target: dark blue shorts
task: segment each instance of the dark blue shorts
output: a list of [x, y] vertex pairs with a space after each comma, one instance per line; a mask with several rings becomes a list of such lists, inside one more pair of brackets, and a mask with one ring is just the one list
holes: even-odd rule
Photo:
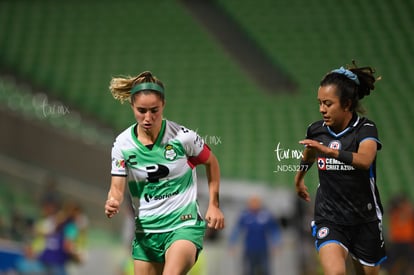
[[317, 251], [323, 246], [330, 243], [337, 243], [346, 249], [354, 259], [358, 260], [361, 264], [369, 266], [376, 266], [382, 263], [387, 258], [385, 248], [382, 226], [382, 222], [379, 220], [377, 221], [355, 225], [339, 225], [328, 221], [312, 222], [312, 234], [315, 239], [315, 244]]

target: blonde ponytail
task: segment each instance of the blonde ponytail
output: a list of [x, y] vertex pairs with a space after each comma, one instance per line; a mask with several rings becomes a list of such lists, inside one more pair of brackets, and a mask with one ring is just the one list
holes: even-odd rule
[[134, 77], [129, 76], [121, 77], [113, 77], [110, 82], [109, 89], [111, 92], [113, 97], [123, 103], [127, 101], [131, 104], [131, 89], [136, 85], [141, 83], [150, 82], [156, 83], [163, 88], [163, 84], [156, 77], [152, 75], [152, 73], [148, 71], [145, 71]]

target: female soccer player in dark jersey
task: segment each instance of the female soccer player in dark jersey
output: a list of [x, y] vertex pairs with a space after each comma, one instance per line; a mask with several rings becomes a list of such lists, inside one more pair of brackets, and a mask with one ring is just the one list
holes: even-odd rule
[[[359, 115], [362, 111], [359, 102], [363, 97], [369, 95], [374, 88], [374, 83], [378, 78], [374, 78], [374, 70], [370, 67], [357, 67], [354, 62], [352, 67], [348, 68], [341, 67], [328, 73], [322, 80], [319, 87], [317, 97], [319, 104], [319, 110], [323, 119], [313, 123], [308, 127], [306, 138], [299, 142], [305, 146], [301, 167], [309, 167], [316, 162], [319, 174], [319, 184], [316, 195], [314, 217], [312, 224], [312, 232], [323, 269], [325, 274], [346, 274], [346, 257], [351, 254], [357, 274], [379, 274], [380, 265], [386, 258], [382, 228], [382, 221], [383, 209], [376, 183], [376, 153], [382, 146], [379, 140], [376, 126], [374, 122]], [[297, 171], [295, 178], [295, 185], [298, 196], [306, 201], [310, 201], [310, 196], [304, 182], [307, 170]]]

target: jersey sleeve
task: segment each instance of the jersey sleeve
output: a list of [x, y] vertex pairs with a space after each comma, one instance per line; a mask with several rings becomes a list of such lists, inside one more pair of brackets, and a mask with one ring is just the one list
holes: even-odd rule
[[307, 128], [306, 132], [305, 139], [310, 139], [312, 136], [312, 125], [309, 125]]
[[313, 123], [307, 126], [306, 134], [305, 138], [308, 139], [313, 139], [318, 135], [318, 131], [319, 133], [322, 126], [322, 121], [318, 121]]
[[117, 139], [114, 143], [111, 152], [111, 175], [114, 176], [127, 176], [126, 164], [122, 152], [120, 148], [120, 141]]
[[382, 145], [379, 139], [378, 135], [378, 131], [376, 126], [374, 122], [367, 120], [362, 125], [358, 133], [357, 138], [358, 143], [360, 143], [366, 140], [373, 140], [377, 142], [377, 148], [379, 151], [382, 147]]
[[206, 145], [204, 141], [195, 131], [182, 127], [179, 133], [178, 132], [178, 137], [183, 146], [186, 153], [191, 162], [195, 165], [206, 162], [211, 153], [210, 148]]

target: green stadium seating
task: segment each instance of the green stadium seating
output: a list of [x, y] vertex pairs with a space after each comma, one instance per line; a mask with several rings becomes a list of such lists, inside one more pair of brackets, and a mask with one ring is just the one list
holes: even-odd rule
[[[300, 0], [281, 1], [263, 0], [258, 2], [250, 1], [220, 0], [216, 1], [277, 64], [293, 76], [299, 87], [295, 94], [268, 95], [254, 84], [249, 78], [184, 8], [179, 1], [148, 2], [124, 1], [120, 4], [110, 0], [73, 1], [67, 2], [44, 0], [40, 1], [1, 1], [0, 6], [0, 68], [6, 68], [44, 89], [50, 97], [57, 98], [72, 108], [82, 110], [81, 116], [92, 115], [118, 132], [132, 123], [133, 119], [127, 104], [121, 105], [113, 100], [108, 90], [109, 78], [118, 75], [135, 75], [144, 70], [151, 70], [166, 84], [167, 100], [166, 117], [198, 130], [208, 141], [220, 160], [223, 177], [263, 181], [273, 185], [293, 185], [293, 173], [273, 173], [279, 163], [274, 151], [279, 142], [285, 149], [296, 150], [302, 149], [296, 142], [304, 136], [307, 124], [319, 118], [316, 100], [316, 92], [319, 80], [327, 71], [356, 59], [359, 65], [373, 65], [383, 78], [378, 84], [373, 96], [363, 100], [368, 116], [377, 122], [384, 147], [380, 153], [378, 165], [379, 183], [386, 199], [394, 193], [403, 192], [414, 195], [409, 166], [414, 150], [411, 139], [414, 130], [410, 125], [414, 118], [414, 111], [409, 105], [412, 101], [414, 67], [410, 63], [413, 58], [414, 39], [411, 33], [414, 26], [414, 4], [405, 0], [372, 2], [355, 0], [323, 3]], [[312, 172], [309, 181], [313, 190], [317, 183], [316, 172]], [[290, 158], [281, 164], [294, 164], [297, 160]]]

